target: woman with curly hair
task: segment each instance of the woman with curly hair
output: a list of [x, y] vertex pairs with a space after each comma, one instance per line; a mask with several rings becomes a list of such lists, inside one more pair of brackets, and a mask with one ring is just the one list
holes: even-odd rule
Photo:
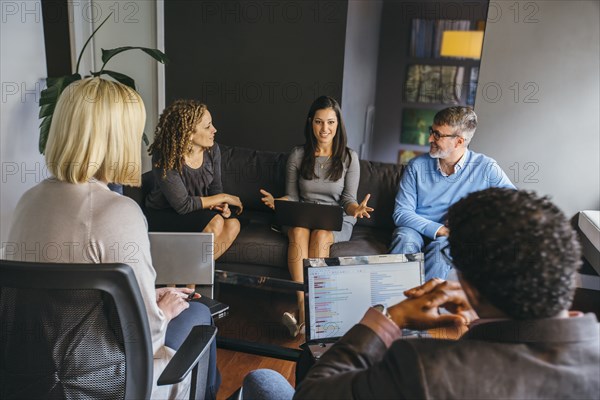
[[214, 234], [214, 258], [216, 259], [230, 247], [240, 231], [240, 224], [238, 220], [230, 217], [234, 206], [237, 215], [242, 212], [243, 206], [239, 197], [224, 193], [221, 181], [221, 153], [218, 145], [214, 140], [216, 129], [206, 105], [194, 100], [177, 100], [163, 111], [155, 132], [154, 141], [149, 149], [152, 160], [154, 180], [154, 187], [146, 198], [146, 211], [150, 231], [200, 231]]
[[[287, 162], [286, 195], [277, 200], [308, 202], [341, 206], [345, 212], [342, 229], [335, 232], [318, 229], [312, 230], [302, 227], [286, 227], [289, 242], [288, 249], [288, 267], [293, 280], [297, 282], [303, 282], [303, 270], [302, 259], [328, 257], [330, 253], [330, 247], [335, 243], [350, 240], [356, 218], [369, 218], [373, 208], [366, 205], [371, 195], [367, 195], [360, 204], [356, 199], [360, 175], [359, 159], [357, 153], [347, 147], [347, 137], [338, 102], [331, 97], [321, 96], [314, 101], [309, 110], [305, 125], [305, 145], [293, 148]], [[298, 314], [288, 312], [283, 314], [282, 322], [289, 330], [291, 336], [295, 337], [302, 331], [304, 324], [304, 293], [297, 292]], [[274, 210], [274, 199], [271, 193], [261, 189], [263, 203]]]

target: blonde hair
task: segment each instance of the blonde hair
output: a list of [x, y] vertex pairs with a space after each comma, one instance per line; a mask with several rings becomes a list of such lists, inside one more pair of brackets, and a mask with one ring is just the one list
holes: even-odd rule
[[60, 96], [55, 111], [49, 133], [45, 156], [48, 169], [58, 180], [73, 183], [82, 183], [94, 178], [105, 182], [124, 184], [132, 186], [141, 186], [141, 140], [145, 122], [146, 114], [143, 102], [139, 94], [132, 89], [120, 83], [99, 78], [88, 78], [73, 83], [66, 88]]

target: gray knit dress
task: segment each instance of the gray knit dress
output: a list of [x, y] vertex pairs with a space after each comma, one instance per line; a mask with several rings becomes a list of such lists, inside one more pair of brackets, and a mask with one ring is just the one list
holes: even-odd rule
[[[345, 163], [341, 179], [335, 181], [331, 181], [325, 178], [331, 164], [328, 157], [322, 156], [316, 158], [315, 171], [316, 178], [309, 180], [302, 178], [300, 171], [304, 150], [301, 145], [292, 150], [287, 161], [286, 182], [286, 196], [292, 201], [308, 202], [333, 205], [338, 205], [345, 209], [348, 204], [357, 203], [356, 197], [360, 176], [360, 165], [357, 153], [350, 149], [351, 161]], [[334, 243], [350, 240], [356, 218], [348, 215], [344, 212], [342, 231], [333, 231]]]

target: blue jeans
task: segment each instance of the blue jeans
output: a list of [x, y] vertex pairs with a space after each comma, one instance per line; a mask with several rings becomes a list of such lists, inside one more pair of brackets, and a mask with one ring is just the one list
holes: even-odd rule
[[[198, 302], [190, 301], [190, 307], [169, 322], [166, 333], [165, 340], [165, 345], [175, 350], [179, 349], [193, 327], [197, 325], [213, 325], [212, 316], [207, 306]], [[214, 340], [210, 347], [207, 386], [205, 395], [205, 399], [215, 399], [219, 387], [221, 382], [221, 378], [216, 366], [216, 340]]]
[[261, 369], [250, 372], [244, 379], [242, 389], [242, 400], [291, 400], [294, 394], [294, 389], [284, 377], [276, 371], [268, 369]]
[[426, 238], [414, 229], [406, 227], [399, 227], [394, 230], [393, 234], [392, 243], [390, 247], [390, 253], [395, 254], [407, 254], [423, 252], [425, 256], [425, 282], [435, 277], [445, 279], [452, 267], [441, 254], [441, 250], [447, 245], [448, 241], [446, 236], [440, 236], [433, 240]]

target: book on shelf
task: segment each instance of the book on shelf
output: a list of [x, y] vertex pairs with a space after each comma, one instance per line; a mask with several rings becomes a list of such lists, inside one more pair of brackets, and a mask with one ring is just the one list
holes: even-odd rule
[[404, 97], [406, 102], [427, 103], [452, 104], [461, 104], [462, 89], [465, 72], [465, 68], [461, 66], [451, 66], [431, 65], [413, 64], [408, 67], [407, 76], [404, 89]]
[[473, 106], [475, 102], [475, 99], [478, 82], [479, 71], [479, 67], [472, 67], [470, 72], [470, 76], [468, 92], [467, 99], [467, 105]]
[[467, 20], [431, 19], [413, 19], [412, 23], [410, 53], [411, 57], [426, 58], [441, 58], [440, 52], [442, 40], [443, 32], [447, 30], [459, 31], [458, 30], [466, 31], [470, 30], [471, 25], [471, 21]]

